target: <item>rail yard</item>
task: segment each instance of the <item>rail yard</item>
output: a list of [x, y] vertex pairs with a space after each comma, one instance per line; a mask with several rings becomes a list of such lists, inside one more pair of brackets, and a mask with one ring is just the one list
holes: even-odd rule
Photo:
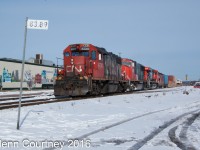
[[11, 0], [7, 1], [0, 1], [0, 50], [1, 54], [0, 59], [0, 150], [200, 150], [200, 72], [197, 68], [200, 64], [200, 46], [199, 42], [200, 34], [200, 23], [199, 19], [200, 13], [200, 1], [196, 0], [189, 1], [185, 0], [168, 1], [150, 0], [130, 0], [126, 1], [118, 0], [85, 1], [45, 0], [40, 1]]

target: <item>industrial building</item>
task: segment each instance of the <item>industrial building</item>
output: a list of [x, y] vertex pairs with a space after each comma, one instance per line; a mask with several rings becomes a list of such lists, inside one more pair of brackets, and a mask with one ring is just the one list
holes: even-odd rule
[[[54, 83], [54, 81], [57, 75], [57, 67], [53, 62], [48, 60], [44, 60], [42, 54], [36, 54], [36, 58], [31, 58], [27, 61], [25, 61], [24, 70], [23, 88], [52, 88]], [[0, 87], [2, 87], [2, 89], [13, 89], [20, 88], [21, 74], [22, 65], [22, 61], [20, 60], [8, 58], [0, 58]]]

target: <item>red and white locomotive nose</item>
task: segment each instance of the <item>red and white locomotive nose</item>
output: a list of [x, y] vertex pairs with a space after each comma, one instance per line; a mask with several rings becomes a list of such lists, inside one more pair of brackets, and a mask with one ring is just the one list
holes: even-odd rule
[[68, 65], [70, 66], [66, 66], [66, 72], [67, 72], [71, 73], [69, 72], [81, 73], [83, 70], [81, 65], [77, 66], [79, 65], [74, 66], [76, 65]]
[[68, 73], [72, 72], [76, 75], [84, 75], [83, 73], [84, 67], [86, 64], [86, 58], [83, 56], [77, 56], [79, 57], [75, 57], [70, 59], [70, 63], [67, 63], [66, 68], [66, 73]]

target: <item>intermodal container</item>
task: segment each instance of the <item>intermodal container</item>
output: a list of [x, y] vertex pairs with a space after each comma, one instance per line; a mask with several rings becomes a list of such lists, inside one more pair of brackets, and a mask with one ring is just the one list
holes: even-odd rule
[[168, 75], [164, 75], [164, 87], [168, 87]]
[[168, 78], [168, 87], [175, 87], [176, 85], [176, 80], [175, 76], [171, 75], [169, 75]]

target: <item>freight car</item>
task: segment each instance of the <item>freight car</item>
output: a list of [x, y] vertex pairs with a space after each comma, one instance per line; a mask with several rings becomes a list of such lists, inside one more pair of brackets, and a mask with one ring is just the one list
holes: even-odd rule
[[168, 75], [163, 75], [164, 79], [164, 88], [167, 88], [168, 86]]
[[175, 87], [177, 83], [176, 84], [176, 80], [175, 76], [171, 75], [168, 75], [168, 87]]
[[54, 95], [59, 96], [73, 96], [90, 94], [91, 95], [95, 95], [115, 92], [132, 91], [136, 89], [150, 89], [160, 87], [164, 87], [168, 85], [165, 80], [165, 75], [161, 73], [154, 69], [145, 66], [130, 59], [122, 58], [110, 52], [103, 48], [98, 47], [91, 44], [72, 44], [65, 48], [63, 52], [64, 58], [64, 69], [58, 73], [58, 76], [54, 86]]

